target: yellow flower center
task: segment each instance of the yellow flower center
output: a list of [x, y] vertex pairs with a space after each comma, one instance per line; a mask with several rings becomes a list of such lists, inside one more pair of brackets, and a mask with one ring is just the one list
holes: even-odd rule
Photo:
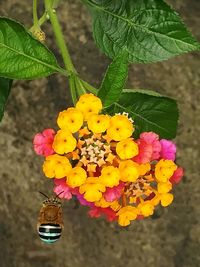
[[132, 200], [134, 200], [139, 197], [145, 198], [149, 196], [152, 191], [152, 182], [155, 180], [150, 176], [142, 176], [138, 178], [136, 182], [132, 183], [126, 183], [125, 190], [125, 195]]
[[106, 140], [103, 139], [101, 135], [92, 135], [88, 136], [86, 137], [88, 138], [82, 139], [82, 144], [80, 148], [80, 162], [82, 162], [84, 166], [87, 166], [89, 164], [95, 164], [97, 167], [97, 165], [100, 167], [105, 164], [106, 164], [106, 161], [111, 158], [111, 148], [110, 144], [108, 144], [107, 145]]

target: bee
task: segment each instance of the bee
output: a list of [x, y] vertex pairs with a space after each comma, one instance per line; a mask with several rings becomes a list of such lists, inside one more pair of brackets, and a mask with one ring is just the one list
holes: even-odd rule
[[62, 192], [54, 197], [49, 197], [45, 194], [41, 192], [39, 192], [43, 195], [47, 198], [47, 199], [43, 201], [43, 204], [40, 210], [38, 219], [37, 228], [38, 233], [41, 240], [47, 244], [51, 244], [55, 242], [60, 238], [62, 230], [64, 229], [63, 216], [62, 208], [60, 199], [58, 197]]

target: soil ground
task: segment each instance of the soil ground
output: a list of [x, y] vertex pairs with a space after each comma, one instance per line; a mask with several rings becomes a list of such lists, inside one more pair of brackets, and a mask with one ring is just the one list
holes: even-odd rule
[[[41, 170], [42, 159], [36, 156], [32, 149], [32, 139], [34, 134], [47, 127], [55, 127], [57, 113], [71, 104], [66, 80], [58, 75], [35, 81], [15, 81], [8, 103], [6, 113], [0, 127], [0, 180], [0, 267], [78, 267], [82, 266], [93, 267], [133, 267], [200, 267], [200, 181], [199, 177], [200, 167], [199, 157], [200, 129], [200, 92], [199, 88], [200, 80], [200, 53], [190, 53], [165, 62], [149, 65], [131, 65], [129, 74], [128, 87], [154, 89], [160, 93], [177, 99], [180, 110], [179, 132], [176, 140], [178, 147], [178, 163], [186, 168], [186, 174], [182, 182], [175, 190], [175, 202], [168, 208], [159, 210], [155, 217], [141, 221], [135, 222], [127, 229], [121, 229], [116, 224], [108, 223], [103, 220], [93, 220], [87, 217], [85, 209], [73, 210], [73, 204], [64, 204], [65, 222], [65, 229], [61, 240], [54, 245], [48, 246], [41, 243], [36, 232], [36, 225], [38, 212], [43, 198], [38, 194], [39, 189], [48, 193], [51, 189], [51, 182], [45, 178]], [[61, 1], [59, 14], [74, 62], [78, 70], [83, 77], [97, 86], [103, 75], [109, 60], [99, 52], [93, 41], [91, 33], [91, 21], [87, 11], [78, 0]], [[200, 40], [200, 0], [170, 0], [169, 2], [180, 13], [194, 35]], [[31, 1], [23, 0], [0, 0], [0, 15], [5, 15], [22, 21], [27, 27], [31, 27]], [[50, 27], [44, 26], [48, 39], [47, 43], [59, 58]]]

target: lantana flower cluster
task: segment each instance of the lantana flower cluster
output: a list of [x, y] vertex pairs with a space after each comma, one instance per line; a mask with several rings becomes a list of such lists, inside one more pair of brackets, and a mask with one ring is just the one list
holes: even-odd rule
[[175, 184], [179, 183], [183, 175], [183, 169], [175, 164], [176, 152], [176, 146], [172, 141], [164, 139], [160, 140], [158, 135], [153, 132], [143, 132], [137, 140], [133, 138], [135, 127], [134, 123], [127, 113], [119, 114], [112, 116], [101, 113], [103, 108], [101, 100], [93, 94], [84, 94], [79, 99], [75, 107], [71, 107], [59, 113], [57, 121], [59, 130], [47, 129], [35, 136], [34, 141], [34, 149], [36, 153], [45, 157], [43, 168], [45, 176], [54, 180], [54, 192], [61, 195], [58, 197], [70, 200], [73, 196], [77, 198], [81, 205], [89, 206], [89, 215], [96, 218], [104, 215], [108, 221], [118, 221], [119, 225], [124, 226], [129, 225], [132, 220], [141, 219], [151, 216], [154, 212], [157, 205], [161, 204], [164, 208], [172, 203], [173, 199], [172, 189]]

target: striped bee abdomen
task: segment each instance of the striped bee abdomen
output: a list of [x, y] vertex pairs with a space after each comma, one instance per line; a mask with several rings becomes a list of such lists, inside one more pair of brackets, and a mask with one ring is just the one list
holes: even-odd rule
[[58, 224], [53, 224], [50, 223], [46, 224], [41, 224], [38, 229], [38, 233], [40, 237], [41, 240], [46, 243], [50, 244], [55, 242], [60, 238], [62, 230], [62, 227]]

